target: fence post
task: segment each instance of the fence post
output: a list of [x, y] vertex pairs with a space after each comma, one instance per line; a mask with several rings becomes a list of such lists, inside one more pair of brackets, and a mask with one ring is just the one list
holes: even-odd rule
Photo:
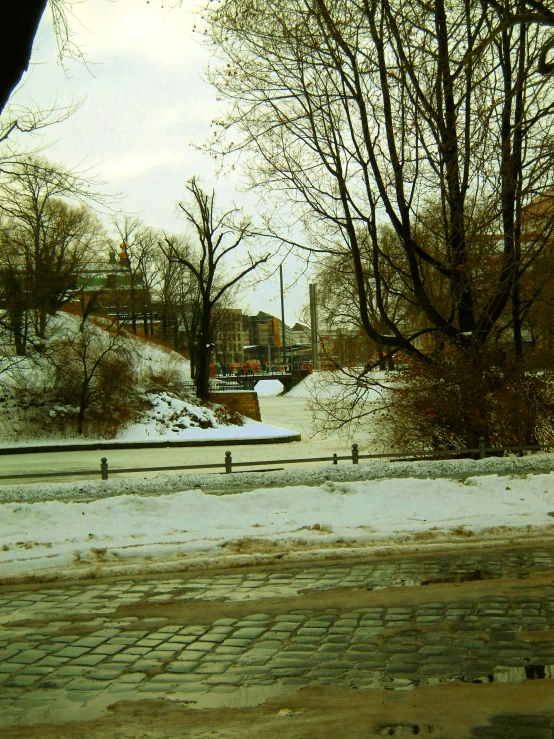
[[232, 456], [230, 451], [226, 451], [228, 452], [225, 452], [225, 473], [232, 473]]
[[102, 457], [104, 458], [101, 458], [101, 479], [104, 480], [108, 480], [108, 461], [106, 457]]
[[481, 436], [480, 438], [479, 436], [479, 444], [478, 442], [479, 450], [479, 459], [485, 459], [486, 455], [486, 450], [485, 452], [486, 447], [485, 438]]
[[359, 453], [358, 446], [355, 442], [352, 446], [352, 460], [353, 464], [358, 464], [359, 460]]
[[338, 458], [336, 453], [334, 453], [333, 456], [333, 460], [332, 464], [335, 465], [339, 464], [338, 463]]

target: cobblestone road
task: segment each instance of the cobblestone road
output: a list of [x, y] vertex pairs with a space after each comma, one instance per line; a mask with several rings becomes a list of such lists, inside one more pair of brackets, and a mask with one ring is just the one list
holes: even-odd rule
[[[294, 691], [304, 686], [331, 685], [370, 690], [409, 690], [452, 682], [517, 684], [554, 678], [554, 548], [420, 557], [403, 559], [204, 574], [0, 589], [0, 725], [17, 725], [60, 717], [85, 718], [121, 697], [131, 700], [165, 696], [210, 705], [241, 705], [241, 695]], [[507, 733], [507, 729], [481, 728], [479, 736], [553, 736], [552, 717], [534, 716], [534, 733]], [[529, 579], [540, 580], [540, 588], [528, 588]], [[335, 595], [331, 606], [323, 596]], [[523, 722], [521, 732], [531, 727]], [[510, 725], [518, 727], [516, 716]]]

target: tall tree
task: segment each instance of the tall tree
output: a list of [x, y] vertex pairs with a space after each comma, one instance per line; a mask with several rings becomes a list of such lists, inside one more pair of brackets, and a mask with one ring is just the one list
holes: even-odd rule
[[0, 236], [3, 248], [0, 257], [0, 277], [7, 314], [6, 319], [10, 325], [18, 354], [25, 354], [29, 323], [34, 322], [36, 336], [43, 341], [46, 337], [47, 316], [55, 314], [77, 289], [77, 280], [83, 267], [97, 252], [104, 232], [97, 218], [82, 201], [87, 195], [87, 183], [80, 178], [42, 159], [27, 159], [20, 162], [12, 174], [12, 180], [3, 186], [0, 192]]
[[[188, 244], [180, 244], [174, 239], [166, 238], [164, 249], [168, 259], [183, 266], [187, 271], [198, 297], [197, 329], [194, 350], [196, 361], [195, 381], [197, 397], [207, 399], [209, 392], [209, 371], [210, 359], [214, 344], [214, 309], [228, 292], [258, 267], [269, 259], [270, 253], [258, 257], [247, 247], [256, 235], [250, 220], [242, 215], [236, 208], [221, 212], [215, 206], [215, 192], [208, 194], [200, 186], [197, 179], [193, 177], [187, 183], [190, 200], [178, 204], [191, 229], [191, 238]], [[246, 255], [241, 263], [239, 248], [246, 248]], [[229, 265], [234, 264], [234, 269]]]
[[[536, 2], [461, 0], [424, 3], [401, 0], [282, 0], [267, 4], [252, 0], [227, 0], [208, 9], [209, 32], [220, 61], [210, 72], [212, 80], [229, 105], [213, 150], [229, 156], [247, 151], [250, 181], [288, 204], [292, 224], [302, 223], [308, 236], [302, 241], [289, 235], [288, 241], [316, 254], [334, 254], [348, 260], [355, 282], [360, 321], [368, 337], [383, 347], [399, 348], [420, 356], [421, 328], [396, 319], [415, 303], [425, 319], [426, 331], [462, 348], [487, 343], [505, 312], [512, 307], [516, 354], [522, 352], [518, 339], [518, 286], [523, 274], [546, 247], [545, 232], [523, 239], [525, 205], [552, 184], [553, 169], [552, 142], [554, 138], [554, 76], [537, 74], [552, 34]], [[403, 277], [402, 310], [385, 299], [391, 266]], [[389, 223], [402, 249], [399, 258], [385, 251], [379, 224]], [[488, 238], [492, 255], [487, 283], [480, 281], [480, 248]], [[476, 212], [490, 213], [487, 230], [474, 239], [473, 218]], [[368, 244], [372, 278], [369, 291], [364, 266], [364, 244]]]
[[149, 332], [149, 313], [151, 309], [151, 296], [158, 283], [159, 275], [157, 256], [160, 235], [152, 228], [146, 225], [136, 217], [124, 216], [116, 220], [116, 227], [121, 240], [122, 258], [122, 266], [127, 273], [128, 305], [133, 333], [137, 334], [137, 321], [142, 318], [145, 337]]

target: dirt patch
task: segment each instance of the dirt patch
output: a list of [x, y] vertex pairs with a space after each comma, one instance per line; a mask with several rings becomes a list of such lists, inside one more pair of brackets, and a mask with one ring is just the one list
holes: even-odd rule
[[221, 546], [223, 550], [237, 554], [252, 554], [256, 553], [265, 554], [271, 554], [285, 549], [282, 543], [263, 538], [245, 537], [240, 539], [227, 542]]
[[455, 739], [469, 739], [472, 729], [487, 727], [496, 722], [496, 717], [505, 714], [518, 714], [518, 721], [523, 724], [527, 715], [531, 721], [542, 715], [547, 723], [553, 718], [552, 684], [535, 681], [519, 685], [479, 685], [460, 683], [421, 688], [409, 692], [383, 691], [358, 691], [346, 688], [320, 687], [305, 688], [292, 695], [274, 697], [259, 706], [248, 708], [217, 708], [196, 710], [189, 705], [168, 700], [121, 701], [113, 704], [103, 715], [93, 720], [3, 728], [2, 739], [74, 739], [81, 736], [90, 739], [205, 739], [240, 739], [263, 736], [279, 739], [370, 739], [374, 737], [419, 735]]

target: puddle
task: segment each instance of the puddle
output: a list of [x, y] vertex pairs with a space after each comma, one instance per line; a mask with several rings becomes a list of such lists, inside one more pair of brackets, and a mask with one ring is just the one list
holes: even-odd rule
[[447, 584], [456, 583], [471, 582], [492, 579], [498, 579], [500, 576], [478, 569], [468, 572], [456, 573], [443, 577], [438, 576], [430, 579], [421, 580], [421, 585]]
[[545, 666], [543, 665], [529, 665], [524, 668], [525, 672], [526, 678], [530, 680], [537, 679], [545, 679], [546, 675]]
[[263, 686], [258, 685], [242, 687], [233, 692], [221, 693], [214, 691], [212, 686], [206, 686], [208, 692], [202, 693], [187, 692], [184, 685], [183, 690], [172, 692], [162, 687], [157, 691], [144, 692], [131, 689], [127, 690], [106, 691], [92, 694], [55, 689], [30, 691], [21, 698], [21, 702], [16, 700], [12, 706], [3, 708], [2, 717], [4, 725], [35, 724], [76, 720], [87, 721], [95, 719], [103, 715], [110, 706], [121, 701], [128, 701], [132, 702], [161, 699], [194, 709], [239, 708], [248, 708], [257, 706], [272, 698], [298, 692], [299, 687], [295, 685], [276, 684]]
[[[211, 691], [206, 693], [188, 696], [194, 700], [189, 703], [189, 707], [198, 709], [231, 707], [234, 708], [244, 708], [257, 706], [274, 697], [290, 694], [298, 691], [298, 686], [290, 685], [278, 684], [274, 685], [260, 686], [261, 685], [242, 687], [231, 693], [218, 693]], [[179, 696], [166, 696], [166, 697], [177, 702], [181, 702]]]
[[470, 737], [498, 737], [505, 736], [537, 738], [554, 735], [554, 720], [552, 715], [520, 714], [507, 713], [494, 715], [485, 726], [472, 727], [470, 730]]
[[416, 724], [394, 724], [392, 725], [382, 726], [377, 728], [377, 734], [380, 736], [414, 736], [418, 735], [423, 736], [432, 734], [434, 730], [432, 725], [423, 726]]

